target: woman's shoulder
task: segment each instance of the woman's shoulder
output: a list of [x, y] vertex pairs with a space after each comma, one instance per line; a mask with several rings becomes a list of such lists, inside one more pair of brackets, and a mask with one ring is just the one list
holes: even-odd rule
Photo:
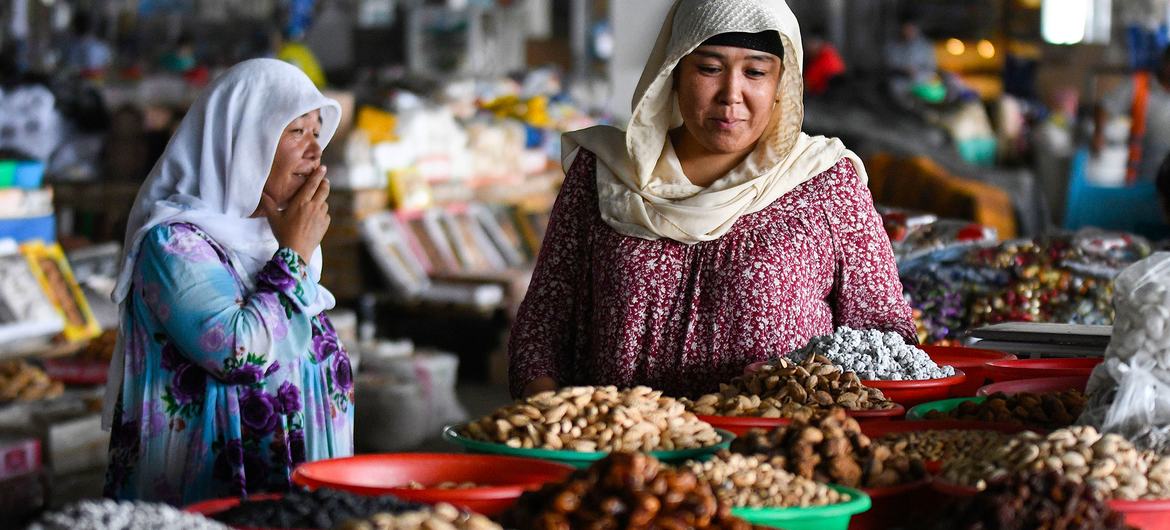
[[152, 248], [165, 255], [177, 256], [197, 261], [209, 261], [213, 259], [218, 259], [225, 254], [221, 246], [208, 234], [194, 224], [187, 222], [171, 222], [157, 225], [148, 230], [143, 239], [142, 244], [145, 248]]
[[778, 206], [789, 205], [801, 205], [835, 203], [854, 200], [861, 194], [868, 195], [868, 188], [861, 178], [851, 159], [842, 157], [833, 165], [797, 187], [777, 201]]

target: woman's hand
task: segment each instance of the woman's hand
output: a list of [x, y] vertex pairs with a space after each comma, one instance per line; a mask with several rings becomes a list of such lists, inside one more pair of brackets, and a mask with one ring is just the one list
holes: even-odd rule
[[550, 377], [545, 376], [533, 380], [524, 388], [522, 397], [526, 398], [545, 391], [554, 391], [558, 389], [558, 386], [555, 380]]
[[299, 254], [307, 264], [311, 258], [313, 251], [319, 246], [330, 224], [330, 218], [326, 201], [330, 188], [329, 182], [325, 179], [326, 167], [322, 164], [306, 181], [289, 202], [283, 211], [279, 210], [275, 201], [266, 194], [262, 194], [261, 207], [280, 246], [290, 248]]

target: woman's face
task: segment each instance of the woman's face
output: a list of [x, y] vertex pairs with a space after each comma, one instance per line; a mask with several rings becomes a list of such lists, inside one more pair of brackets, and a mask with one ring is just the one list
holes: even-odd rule
[[680, 61], [675, 73], [675, 87], [685, 128], [692, 140], [709, 152], [719, 154], [736, 154], [751, 151], [770, 121], [777, 95], [777, 88], [783, 67], [780, 58], [768, 53], [739, 47], [703, 45], [699, 47]]
[[319, 110], [314, 110], [295, 119], [282, 131], [267, 180], [263, 192], [283, 210], [288, 202], [318, 167], [322, 150], [318, 142], [321, 125], [321, 118]]

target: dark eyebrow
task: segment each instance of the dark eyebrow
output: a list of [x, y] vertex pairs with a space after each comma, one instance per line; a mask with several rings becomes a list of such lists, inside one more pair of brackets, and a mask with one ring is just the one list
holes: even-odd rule
[[[695, 49], [692, 54], [703, 57], [721, 60], [726, 60], [726, 56], [718, 52], [700, 49]], [[745, 59], [773, 63], [777, 62], [777, 57], [766, 53], [748, 55]]]

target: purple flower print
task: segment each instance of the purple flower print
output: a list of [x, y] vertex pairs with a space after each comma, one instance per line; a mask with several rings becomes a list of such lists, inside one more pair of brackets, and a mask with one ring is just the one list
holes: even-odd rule
[[209, 261], [218, 259], [214, 250], [208, 242], [194, 233], [192, 229], [186, 227], [174, 226], [173, 235], [163, 244], [163, 249], [166, 253], [195, 262]]
[[225, 374], [225, 381], [230, 384], [239, 385], [249, 385], [259, 382], [263, 377], [260, 367], [253, 364], [245, 364], [235, 369], [231, 370]]
[[353, 382], [353, 376], [351, 366], [347, 355], [334, 355], [334, 381], [337, 390], [342, 393], [346, 393], [352, 388]]
[[279, 388], [277, 395], [281, 408], [284, 414], [292, 414], [300, 411], [301, 407], [300, 392], [298, 387], [286, 380]]
[[185, 364], [176, 371], [172, 379], [172, 392], [178, 404], [183, 405], [199, 401], [202, 401], [206, 387], [206, 374], [202, 369], [190, 364]]
[[306, 461], [306, 447], [304, 430], [293, 430], [288, 433], [288, 442], [292, 463], [294, 466]]
[[168, 421], [163, 409], [161, 402], [157, 400], [148, 400], [143, 403], [142, 410], [142, 424], [147, 436], [153, 438], [159, 436], [168, 425]]
[[257, 283], [268, 285], [278, 291], [287, 291], [292, 289], [296, 283], [296, 279], [277, 264], [273, 262], [269, 262], [258, 274], [257, 279]]
[[182, 367], [190, 364], [183, 356], [176, 345], [169, 341], [162, 346], [161, 357], [161, 366], [165, 369], [172, 372], [176, 372]]
[[268, 377], [277, 372], [281, 369], [281, 365], [280, 365], [279, 361], [273, 361], [270, 366], [266, 369], [264, 373], [264, 377]]
[[313, 336], [312, 347], [315, 357], [318, 362], [322, 362], [337, 353], [339, 349], [339, 344], [336, 335], [330, 334], [317, 334]]
[[279, 403], [274, 397], [260, 390], [248, 388], [243, 393], [240, 405], [242, 423], [250, 431], [259, 435], [265, 435], [275, 430], [279, 421], [278, 411]]
[[227, 340], [227, 335], [222, 325], [216, 325], [203, 333], [199, 340], [200, 346], [203, 351], [209, 353], [215, 352], [223, 349]]

